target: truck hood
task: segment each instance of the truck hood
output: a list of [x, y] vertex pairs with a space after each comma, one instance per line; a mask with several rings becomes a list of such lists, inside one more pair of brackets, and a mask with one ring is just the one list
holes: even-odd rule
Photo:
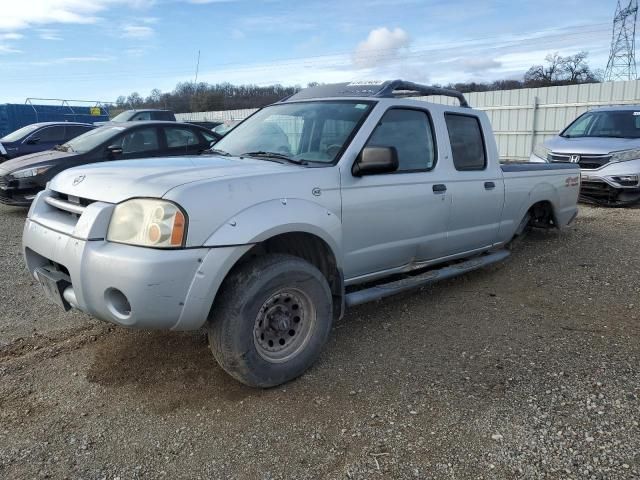
[[133, 197], [148, 197], [161, 198], [170, 190], [178, 186], [198, 181], [227, 177], [236, 178], [246, 176], [264, 175], [303, 168], [293, 165], [287, 165], [263, 160], [205, 155], [196, 157], [176, 157], [126, 160], [92, 164], [72, 168], [59, 173], [50, 183], [49, 188], [62, 193], [98, 201], [117, 203]]
[[557, 136], [546, 141], [544, 145], [555, 153], [570, 154], [593, 155], [605, 155], [615, 151], [627, 150], [629, 149], [640, 148], [640, 139], [618, 138], [593, 137], [571, 138], [565, 138]]

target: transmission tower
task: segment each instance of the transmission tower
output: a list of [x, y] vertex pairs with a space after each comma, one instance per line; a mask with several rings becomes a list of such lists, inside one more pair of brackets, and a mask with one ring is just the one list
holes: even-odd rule
[[625, 0], [618, 0], [616, 11], [614, 18], [611, 51], [605, 74], [605, 80], [609, 81], [624, 80], [633, 80], [637, 79], [636, 63], [635, 56], [635, 43], [636, 23], [638, 12], [638, 0], [629, 0], [627, 5]]

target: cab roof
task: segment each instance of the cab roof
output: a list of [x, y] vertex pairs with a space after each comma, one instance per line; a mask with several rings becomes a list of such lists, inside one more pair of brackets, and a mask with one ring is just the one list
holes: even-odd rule
[[440, 95], [458, 99], [461, 107], [470, 107], [467, 101], [462, 93], [455, 90], [448, 89], [399, 80], [391, 80], [382, 82], [367, 81], [361, 82], [350, 82], [321, 85], [304, 89], [282, 100], [282, 102], [291, 102], [303, 100], [334, 98], [399, 98], [423, 96]]

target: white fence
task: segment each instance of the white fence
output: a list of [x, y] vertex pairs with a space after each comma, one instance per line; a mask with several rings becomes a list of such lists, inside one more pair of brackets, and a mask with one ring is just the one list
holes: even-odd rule
[[[590, 109], [601, 106], [616, 105], [640, 104], [640, 80], [635, 81], [615, 82], [529, 89], [482, 92], [466, 94], [468, 101], [474, 108], [485, 111], [491, 120], [501, 157], [505, 160], [527, 160], [533, 148], [537, 144], [556, 134], [579, 115]], [[176, 115], [182, 120], [237, 120], [245, 118], [256, 110], [250, 109], [225, 111], [189, 113]], [[420, 99], [447, 104], [455, 104], [456, 100], [446, 97], [423, 97]]]

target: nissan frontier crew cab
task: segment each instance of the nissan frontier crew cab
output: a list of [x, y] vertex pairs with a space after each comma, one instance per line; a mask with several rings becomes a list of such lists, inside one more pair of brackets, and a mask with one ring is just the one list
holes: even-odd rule
[[[523, 164], [501, 165], [487, 115], [469, 108], [461, 93], [400, 81], [382, 83], [347, 83], [309, 88], [255, 113], [222, 138], [206, 156], [109, 162], [69, 169], [56, 176], [32, 204], [24, 229], [23, 244], [27, 267], [51, 300], [66, 309], [77, 308], [100, 319], [127, 327], [194, 331], [206, 326], [213, 355], [226, 371], [246, 385], [266, 387], [282, 384], [302, 374], [318, 357], [334, 322], [347, 307], [378, 299], [491, 264], [508, 257], [510, 242], [528, 227], [562, 228], [574, 221], [580, 180], [577, 164]], [[409, 98], [413, 96], [444, 95], [456, 97], [462, 106], [447, 106]]]

